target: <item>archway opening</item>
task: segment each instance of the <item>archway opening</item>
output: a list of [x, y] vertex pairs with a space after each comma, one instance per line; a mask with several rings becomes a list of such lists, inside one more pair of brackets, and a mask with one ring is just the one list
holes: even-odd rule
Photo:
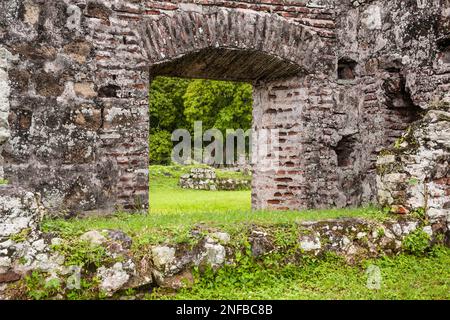
[[208, 210], [216, 212], [237, 211], [249, 211], [251, 207], [251, 192], [250, 137], [249, 133], [252, 123], [252, 87], [250, 83], [199, 79], [191, 79], [171, 77], [156, 77], [150, 84], [150, 105], [149, 109], [151, 122], [149, 138], [149, 177], [150, 213], [162, 213], [193, 212]]
[[[262, 130], [273, 128], [262, 120], [263, 115], [277, 116], [270, 110], [279, 110], [267, 88], [268, 84], [282, 81], [304, 74], [301, 67], [291, 62], [257, 50], [239, 50], [231, 48], [206, 48], [169, 59], [150, 67], [150, 114], [149, 137], [150, 171], [149, 177], [150, 191], [149, 211], [186, 210], [200, 210], [211, 203], [211, 209], [250, 211], [255, 205], [258, 194], [255, 190], [254, 176], [259, 174], [262, 168], [272, 170], [269, 164], [262, 163], [255, 165], [253, 156], [254, 136]], [[178, 146], [184, 143], [190, 147], [188, 151]], [[273, 157], [274, 151], [267, 150], [266, 155]], [[189, 137], [185, 137], [179, 131], [184, 131]], [[196, 131], [200, 125], [200, 134]]]

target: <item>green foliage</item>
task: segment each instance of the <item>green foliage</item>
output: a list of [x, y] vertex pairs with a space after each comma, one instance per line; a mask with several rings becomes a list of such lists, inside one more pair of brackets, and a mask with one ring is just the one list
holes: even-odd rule
[[251, 127], [252, 115], [252, 88], [250, 84], [219, 81], [203, 80], [194, 80], [189, 85], [184, 96], [184, 101], [185, 107], [184, 114], [188, 123], [192, 126], [195, 121], [203, 121], [203, 126], [207, 128], [216, 128], [220, 130], [224, 133], [226, 129], [241, 129], [246, 130]]
[[9, 181], [4, 179], [0, 179], [0, 185], [6, 185], [10, 182]]
[[176, 129], [186, 127], [186, 121], [183, 114], [184, 108], [183, 96], [189, 84], [189, 80], [185, 80], [176, 78], [158, 77], [152, 81], [149, 97], [149, 109], [151, 125], [150, 130], [149, 146], [150, 150], [150, 162], [154, 164], [169, 164], [173, 145], [171, 138], [171, 133]]
[[52, 246], [52, 249], [61, 254], [65, 257], [64, 265], [69, 266], [77, 266], [90, 268], [92, 267], [97, 268], [101, 266], [101, 265], [110, 264], [114, 262], [112, 258], [108, 255], [107, 251], [104, 247], [100, 246], [96, 246], [84, 241], [72, 240], [68, 240], [59, 245]]
[[[119, 258], [114, 259], [108, 254], [106, 249], [100, 246], [95, 246], [89, 243], [75, 240], [67, 232], [65, 228], [67, 239], [60, 245], [52, 246], [52, 250], [59, 253], [65, 257], [64, 266], [80, 266], [84, 272], [81, 276], [80, 281], [80, 287], [75, 289], [67, 289], [61, 284], [68, 279], [51, 278], [47, 280], [48, 275], [47, 273], [35, 271], [24, 279], [24, 284], [28, 297], [35, 300], [48, 299], [52, 298], [58, 295], [62, 296], [69, 300], [97, 299], [102, 297], [98, 289], [99, 279], [89, 274], [93, 272], [100, 266], [106, 266], [117, 262]], [[49, 225], [45, 228], [52, 229]], [[52, 224], [53, 228], [58, 224]]]
[[405, 137], [403, 136], [399, 138], [394, 142], [394, 148], [396, 149], [400, 149], [402, 145], [405, 141]]
[[46, 300], [53, 299], [58, 295], [68, 300], [79, 300], [98, 299], [102, 297], [98, 290], [99, 281], [95, 276], [92, 279], [80, 278], [80, 288], [67, 290], [64, 285], [64, 279], [52, 278], [47, 279], [48, 275], [46, 272], [34, 271], [31, 274], [26, 276], [23, 281], [25, 291], [28, 298], [34, 300]]
[[169, 164], [171, 161], [171, 154], [173, 146], [171, 139], [171, 133], [166, 131], [162, 130], [160, 131], [155, 131], [150, 134], [149, 152], [150, 158], [150, 162], [154, 164]]
[[20, 265], [24, 265], [27, 264], [28, 260], [24, 257], [20, 257], [19, 259], [19, 263]]
[[283, 249], [283, 251], [296, 250], [298, 247], [298, 237], [299, 235], [298, 226], [295, 224], [284, 226], [279, 226], [273, 231], [274, 237], [274, 241], [276, 246]]
[[80, 289], [71, 289], [66, 292], [66, 296], [67, 300], [78, 300], [99, 299], [103, 299], [104, 295], [98, 290], [98, 286], [100, 282], [96, 276], [91, 279], [81, 278], [80, 281]]
[[83, 230], [78, 229], [74, 224], [67, 220], [59, 219], [45, 219], [42, 224], [41, 227], [42, 231], [46, 233], [55, 232], [61, 236], [65, 238], [70, 238], [81, 235], [83, 232]]
[[151, 82], [149, 108], [151, 125], [150, 130], [150, 164], [168, 164], [170, 160], [170, 155], [173, 145], [170, 134], [176, 129], [187, 129], [193, 132], [194, 121], [203, 121], [203, 129], [219, 128], [225, 134], [225, 129], [241, 129], [246, 130], [251, 127], [252, 115], [252, 89], [251, 84], [230, 82], [205, 80], [191, 80], [163, 77], [158, 77]]
[[409, 234], [404, 238], [403, 243], [403, 248], [408, 252], [414, 255], [420, 256], [425, 254], [430, 245], [430, 236], [425, 232], [421, 229], [418, 229], [413, 232]]
[[46, 279], [47, 274], [37, 271], [33, 271], [30, 275], [26, 276], [24, 280], [25, 282], [25, 286], [28, 297], [35, 300], [43, 300], [48, 299], [53, 296], [57, 294], [61, 289], [61, 284], [60, 279], [54, 278], [47, 280]]
[[159, 131], [162, 130], [170, 132], [176, 129], [185, 127], [185, 119], [183, 113], [185, 107], [183, 97], [189, 84], [192, 81], [178, 78], [158, 77], [152, 81], [149, 96], [149, 107], [151, 123], [151, 132]]
[[417, 149], [419, 144], [414, 135], [415, 130], [417, 130], [417, 123], [413, 124], [407, 128], [404, 134], [395, 141], [393, 147], [390, 151], [391, 151], [398, 154], [400, 152], [411, 152]]
[[154, 179], [166, 180], [166, 184], [170, 184], [169, 182], [171, 178], [179, 178], [183, 175], [189, 173], [191, 169], [198, 168], [208, 168], [208, 165], [185, 165], [173, 164], [168, 166], [164, 165], [151, 165], [149, 168], [149, 176]]
[[238, 172], [226, 170], [216, 169], [216, 174], [217, 178], [222, 179], [226, 179], [245, 180], [250, 181], [252, 177], [242, 172]]
[[427, 219], [426, 213], [426, 209], [424, 208], [416, 208], [410, 212], [410, 215], [418, 218], [424, 221]]
[[[356, 265], [348, 265], [342, 257], [331, 254], [318, 258], [312, 256], [298, 264], [276, 265], [254, 260], [248, 253], [242, 253], [236, 257], [234, 264], [225, 266], [217, 271], [208, 268], [201, 276], [199, 271], [195, 272], [196, 280], [193, 287], [183, 289], [175, 295], [166, 295], [161, 291], [156, 290], [152, 295], [146, 295], [146, 299], [180, 299], [184, 300], [209, 299], [251, 300], [263, 299], [267, 300], [276, 299], [350, 299], [354, 300], [365, 299], [449, 299], [450, 269], [445, 267], [450, 261], [450, 249], [442, 247], [436, 247], [435, 253], [429, 256], [417, 257], [409, 255], [402, 255], [377, 259], [364, 260]], [[367, 276], [366, 271], [369, 265], [377, 265], [381, 271], [381, 290], [371, 290], [367, 288]]]

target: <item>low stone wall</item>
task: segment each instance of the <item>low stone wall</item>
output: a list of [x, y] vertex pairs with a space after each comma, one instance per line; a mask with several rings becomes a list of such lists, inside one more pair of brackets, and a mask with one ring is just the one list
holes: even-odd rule
[[251, 189], [251, 180], [240, 179], [222, 178], [218, 178], [214, 170], [206, 168], [193, 168], [191, 172], [180, 177], [179, 186], [184, 189], [209, 190], [226, 190], [230, 191], [235, 190], [244, 190]]
[[[191, 244], [182, 243], [172, 244], [169, 238], [165, 244], [142, 246], [138, 249], [130, 250], [133, 240], [121, 231], [109, 230], [89, 231], [79, 238], [92, 247], [104, 248], [107, 254], [97, 265], [83, 261], [80, 265], [67, 266], [67, 258], [50, 249], [51, 244], [58, 246], [74, 246], [74, 239], [63, 240], [51, 235], [44, 235], [40, 243], [47, 263], [34, 264], [31, 269], [41, 271], [44, 281], [57, 280], [61, 284], [58, 296], [61, 300], [73, 287], [75, 282], [97, 278], [96, 287], [90, 290], [106, 296], [118, 298], [124, 290], [131, 288], [147, 292], [153, 287], [162, 287], [176, 290], [193, 282], [193, 270], [196, 266], [200, 271], [208, 267], [216, 269], [225, 265], [237, 263], [236, 256], [238, 252], [249, 255], [256, 261], [261, 261], [274, 255], [282, 258], [279, 263], [297, 263], [301, 268], [301, 261], [306, 256], [315, 256], [319, 258], [325, 253], [333, 252], [344, 257], [350, 264], [365, 258], [376, 257], [382, 255], [393, 255], [408, 249], [407, 238], [425, 235], [425, 246], [431, 246], [437, 243], [448, 243], [449, 237], [447, 225], [442, 221], [429, 224], [417, 218], [403, 218], [384, 222], [359, 219], [344, 219], [297, 223], [288, 226], [284, 225], [261, 226], [253, 225], [245, 227], [237, 234], [231, 235], [220, 230], [204, 227], [198, 227], [191, 231]], [[11, 287], [4, 284], [15, 279], [0, 278], [0, 298], [25, 298]], [[15, 275], [23, 274], [23, 269], [17, 268]], [[285, 237], [280, 244], [279, 236], [280, 231]], [[15, 287], [20, 286], [22, 282], [17, 282]], [[248, 242], [251, 247], [247, 250]]]
[[441, 102], [433, 105], [421, 120], [412, 125], [405, 135], [390, 149], [383, 151], [377, 162], [378, 175], [377, 179], [379, 203], [384, 206], [389, 206], [393, 212], [406, 214], [412, 211], [420, 211], [433, 221], [437, 219], [450, 219], [450, 103]]

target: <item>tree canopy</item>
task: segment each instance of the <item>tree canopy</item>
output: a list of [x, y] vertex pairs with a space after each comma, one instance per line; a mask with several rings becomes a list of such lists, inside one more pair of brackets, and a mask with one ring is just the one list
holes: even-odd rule
[[219, 129], [225, 135], [226, 129], [241, 129], [246, 130], [251, 128], [252, 116], [252, 86], [246, 83], [206, 80], [189, 80], [177, 78], [159, 77], [152, 81], [150, 89], [150, 157], [151, 164], [169, 164], [173, 145], [171, 138], [172, 132], [177, 129], [186, 129], [193, 133], [194, 121], [203, 121], [203, 130], [214, 128]]

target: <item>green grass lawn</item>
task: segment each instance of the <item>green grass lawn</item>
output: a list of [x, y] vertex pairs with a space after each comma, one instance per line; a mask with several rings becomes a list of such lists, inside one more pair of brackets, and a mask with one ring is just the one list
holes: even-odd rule
[[[245, 262], [237, 266], [226, 266], [215, 273], [210, 272], [200, 278], [192, 288], [182, 290], [175, 294], [160, 290], [146, 295], [145, 299], [450, 299], [450, 249], [438, 247], [429, 254], [418, 257], [404, 254], [395, 257], [361, 261], [356, 265], [348, 265], [341, 259], [331, 256], [326, 259], [313, 259], [300, 265], [279, 265], [275, 260], [273, 268], [250, 261]], [[235, 236], [241, 233], [248, 224], [269, 225], [283, 225], [302, 221], [354, 217], [381, 220], [394, 217], [374, 207], [346, 209], [291, 211], [287, 212], [251, 211], [250, 191], [219, 191], [183, 190], [177, 186], [179, 176], [189, 171], [190, 168], [175, 166], [169, 167], [155, 166], [150, 168], [150, 209], [148, 214], [134, 214], [119, 213], [110, 217], [93, 217], [84, 219], [56, 220], [46, 220], [43, 225], [43, 231], [56, 232], [64, 238], [71, 238], [92, 229], [120, 229], [132, 236], [135, 250], [141, 250], [149, 244], [166, 243], [177, 243], [189, 241], [192, 228], [199, 224], [216, 227]], [[382, 285], [380, 290], [371, 290], [366, 287], [367, 276], [364, 271], [370, 263], [380, 267], [382, 274]], [[249, 178], [233, 172], [233, 178]], [[230, 173], [220, 172], [222, 176]]]
[[218, 212], [241, 211], [250, 211], [251, 207], [251, 191], [246, 190], [242, 191], [212, 191], [184, 189], [177, 186], [178, 179], [174, 178], [160, 178], [150, 177], [150, 214], [166, 213], [173, 214], [184, 212], [201, 212], [207, 211]]
[[[169, 166], [150, 166], [150, 204], [149, 215], [155, 217], [163, 223], [168, 222], [180, 223], [184, 222], [190, 224], [197, 222], [232, 224], [240, 222], [275, 223], [291, 222], [295, 220], [311, 220], [347, 217], [383, 218], [387, 216], [374, 208], [360, 208], [319, 210], [289, 211], [284, 212], [276, 211], [265, 211], [251, 212], [251, 191], [212, 191], [183, 189], [178, 186], [179, 177], [189, 171], [193, 167]], [[216, 170], [217, 177], [240, 179], [251, 179], [239, 173]]]
[[[193, 167], [170, 166], [166, 167], [162, 166], [152, 166], [150, 169], [150, 208], [149, 213], [152, 214], [179, 214], [190, 212], [223, 212], [250, 211], [251, 207], [251, 191], [212, 191], [183, 189], [178, 186], [178, 181], [180, 176], [188, 172]], [[226, 175], [233, 178], [246, 178], [241, 174], [221, 171], [217, 170], [218, 176], [224, 177]]]
[[[115, 216], [65, 220], [61, 219], [44, 221], [43, 229], [47, 231], [56, 231], [67, 236], [74, 236], [93, 229], [120, 229], [134, 237], [136, 243], [144, 244], [149, 243], [163, 243], [169, 238], [175, 241], [184, 241], [189, 235], [190, 230], [196, 225], [203, 224], [219, 228], [232, 234], [239, 233], [248, 223], [255, 223], [261, 225], [283, 224], [311, 220], [331, 219], [349, 217], [356, 217], [379, 220], [391, 217], [374, 207], [320, 210], [288, 211], [251, 211], [251, 191], [214, 191], [181, 189], [178, 185], [178, 180], [181, 175], [187, 173], [192, 167], [170, 166], [151, 166], [150, 171], [150, 208], [148, 214], [137, 214], [117, 213]], [[219, 172], [217, 174], [223, 177], [227, 175], [236, 179], [243, 179], [248, 178], [239, 173]]]
[[[331, 300], [344, 299], [361, 300], [388, 299], [393, 300], [436, 299], [450, 299], [450, 249], [437, 247], [431, 255], [422, 257], [406, 255], [361, 261], [358, 265], [348, 265], [339, 258], [331, 256], [325, 259], [307, 262], [301, 266], [289, 265], [278, 268], [266, 268], [252, 264], [238, 269], [228, 268], [220, 269], [217, 273], [204, 276], [191, 289], [184, 289], [176, 294], [169, 295], [161, 290], [147, 297], [150, 299], [231, 299], [244, 300], [248, 299], [287, 300]], [[381, 274], [380, 289], [368, 289], [367, 284], [367, 277], [366, 270], [369, 265], [374, 265], [380, 268]]]
[[[291, 224], [297, 222], [339, 218], [352, 217], [380, 220], [389, 218], [389, 216], [372, 207], [353, 209], [313, 210], [298, 212], [287, 212], [236, 210], [214, 210], [202, 209], [200, 203], [198, 208], [185, 211], [179, 207], [175, 210], [165, 210], [161, 212], [152, 211], [148, 214], [133, 214], [121, 213], [108, 217], [95, 217], [80, 219], [53, 219], [44, 221], [42, 228], [47, 232], [56, 232], [66, 237], [76, 236], [90, 230], [113, 229], [124, 231], [132, 237], [136, 245], [147, 244], [154, 244], [172, 242], [177, 243], [186, 241], [189, 237], [190, 232], [195, 226], [200, 224], [218, 228], [233, 235], [238, 234], [249, 224], [268, 225], [274, 225]], [[168, 195], [166, 199], [171, 199]]]

